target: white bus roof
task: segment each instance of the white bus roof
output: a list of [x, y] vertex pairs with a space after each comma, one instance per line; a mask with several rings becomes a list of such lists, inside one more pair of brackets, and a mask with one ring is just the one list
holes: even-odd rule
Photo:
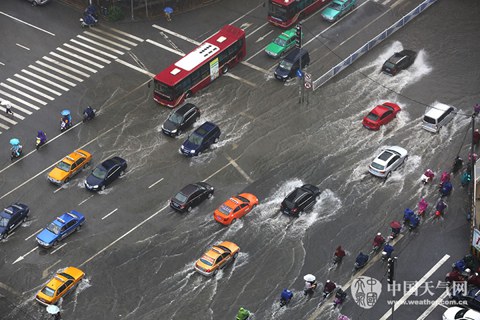
[[177, 62], [176, 61], [175, 66], [187, 71], [191, 71], [192, 70], [206, 60], [207, 60], [216, 54], [220, 49], [220, 48], [210, 43], [204, 43], [196, 49], [187, 55]]

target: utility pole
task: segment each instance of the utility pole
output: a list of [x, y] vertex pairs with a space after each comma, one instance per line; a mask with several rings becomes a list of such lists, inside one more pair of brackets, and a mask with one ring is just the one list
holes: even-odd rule
[[303, 23], [299, 22], [296, 27], [296, 36], [295, 45], [297, 49], [298, 47], [300, 54], [299, 64], [299, 68], [297, 74], [299, 78], [299, 102], [301, 105], [304, 101], [304, 76], [302, 70], [302, 55], [300, 51], [301, 51], [302, 45], [302, 24]]

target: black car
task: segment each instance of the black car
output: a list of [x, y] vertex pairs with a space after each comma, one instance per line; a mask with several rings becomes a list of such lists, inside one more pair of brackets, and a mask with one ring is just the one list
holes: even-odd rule
[[194, 207], [198, 205], [203, 201], [208, 198], [212, 197], [214, 192], [214, 188], [207, 183], [203, 182], [198, 182], [196, 183], [187, 185], [172, 198], [171, 197], [170, 206], [174, 209], [181, 212], [190, 211]]
[[14, 203], [0, 212], [0, 239], [4, 239], [12, 232], [24, 222], [28, 219], [29, 209], [27, 205], [19, 203]]
[[199, 155], [206, 150], [213, 144], [218, 142], [221, 134], [221, 130], [217, 125], [211, 122], [206, 121], [199, 127], [193, 132], [192, 132], [181, 146], [179, 152], [184, 155], [190, 157]]
[[462, 300], [467, 302], [468, 307], [469, 307], [478, 311], [480, 311], [480, 289], [478, 288], [473, 288], [475, 289], [471, 289], [468, 291], [468, 295], [459, 297], [457, 297], [458, 299], [456, 300]]
[[200, 116], [200, 112], [199, 108], [194, 105], [190, 103], [188, 103], [173, 111], [168, 117], [162, 126], [162, 132], [169, 136], [178, 136], [186, 129], [193, 125], [192, 124], [198, 120]]
[[397, 52], [386, 61], [383, 65], [381, 71], [385, 73], [393, 76], [402, 70], [406, 69], [414, 63], [417, 53], [411, 50], [404, 50], [400, 52]]
[[318, 198], [321, 192], [318, 187], [310, 184], [305, 184], [304, 186], [298, 187], [287, 196], [282, 202], [280, 210], [285, 214], [297, 216], [301, 213], [310, 209], [312, 209]]
[[108, 185], [121, 176], [125, 173], [127, 166], [127, 161], [119, 157], [116, 156], [104, 161], [94, 169], [90, 175], [86, 179], [84, 183], [85, 187], [90, 190], [95, 191], [100, 190], [104, 190], [106, 187]]

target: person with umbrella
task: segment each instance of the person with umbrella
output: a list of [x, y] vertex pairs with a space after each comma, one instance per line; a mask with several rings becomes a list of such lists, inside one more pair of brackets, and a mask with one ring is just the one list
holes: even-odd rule
[[46, 309], [49, 314], [53, 316], [53, 320], [61, 320], [61, 316], [59, 307], [55, 305], [48, 305]]
[[20, 144], [20, 140], [16, 138], [12, 138], [11, 140], [10, 138], [11, 152], [11, 159], [17, 158], [20, 157], [20, 156], [22, 152], [22, 145]]
[[2, 102], [0, 104], [5, 107], [5, 111], [7, 116], [11, 115], [9, 116], [13, 117], [14, 115], [12, 109], [11, 110], [12, 106], [11, 103], [7, 100], [2, 100]]
[[401, 231], [401, 226], [400, 222], [395, 220], [390, 223], [391, 231], [392, 232], [389, 238], [391, 240], [392, 240], [398, 236], [398, 235]]
[[62, 131], [71, 127], [72, 125], [72, 118], [70, 110], [66, 109], [65, 109], [61, 111], [61, 129]]
[[317, 286], [316, 279], [316, 277], [315, 276], [311, 274], [308, 274], [304, 276], [305, 284], [304, 291], [304, 295], [312, 295]]
[[173, 13], [173, 9], [170, 7], [165, 7], [164, 10], [164, 12], [166, 20], [170, 22], [171, 20], [171, 14]]

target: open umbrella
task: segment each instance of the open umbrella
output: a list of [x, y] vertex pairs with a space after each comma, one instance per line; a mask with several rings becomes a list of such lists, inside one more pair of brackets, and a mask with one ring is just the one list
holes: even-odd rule
[[312, 282], [316, 280], [316, 277], [315, 276], [311, 274], [308, 274], [304, 276], [304, 280], [310, 282]]
[[55, 305], [48, 305], [46, 309], [49, 314], [54, 315], [58, 314], [60, 311], [59, 307]]
[[20, 143], [19, 139], [15, 138], [11, 138], [13, 139], [10, 139], [10, 143], [12, 146], [16, 146], [20, 144]]
[[390, 227], [395, 229], [400, 228], [401, 228], [401, 226], [400, 222], [396, 221], [392, 221], [390, 224]]
[[164, 12], [168, 14], [172, 14], [174, 10], [172, 9], [174, 8], [169, 7], [165, 7], [164, 10]]
[[5, 106], [7, 106], [10, 102], [6, 100], [2, 100], [0, 103], [0, 105]]
[[65, 109], [61, 111], [61, 115], [63, 116], [67, 116], [71, 113], [70, 110], [66, 109]]

